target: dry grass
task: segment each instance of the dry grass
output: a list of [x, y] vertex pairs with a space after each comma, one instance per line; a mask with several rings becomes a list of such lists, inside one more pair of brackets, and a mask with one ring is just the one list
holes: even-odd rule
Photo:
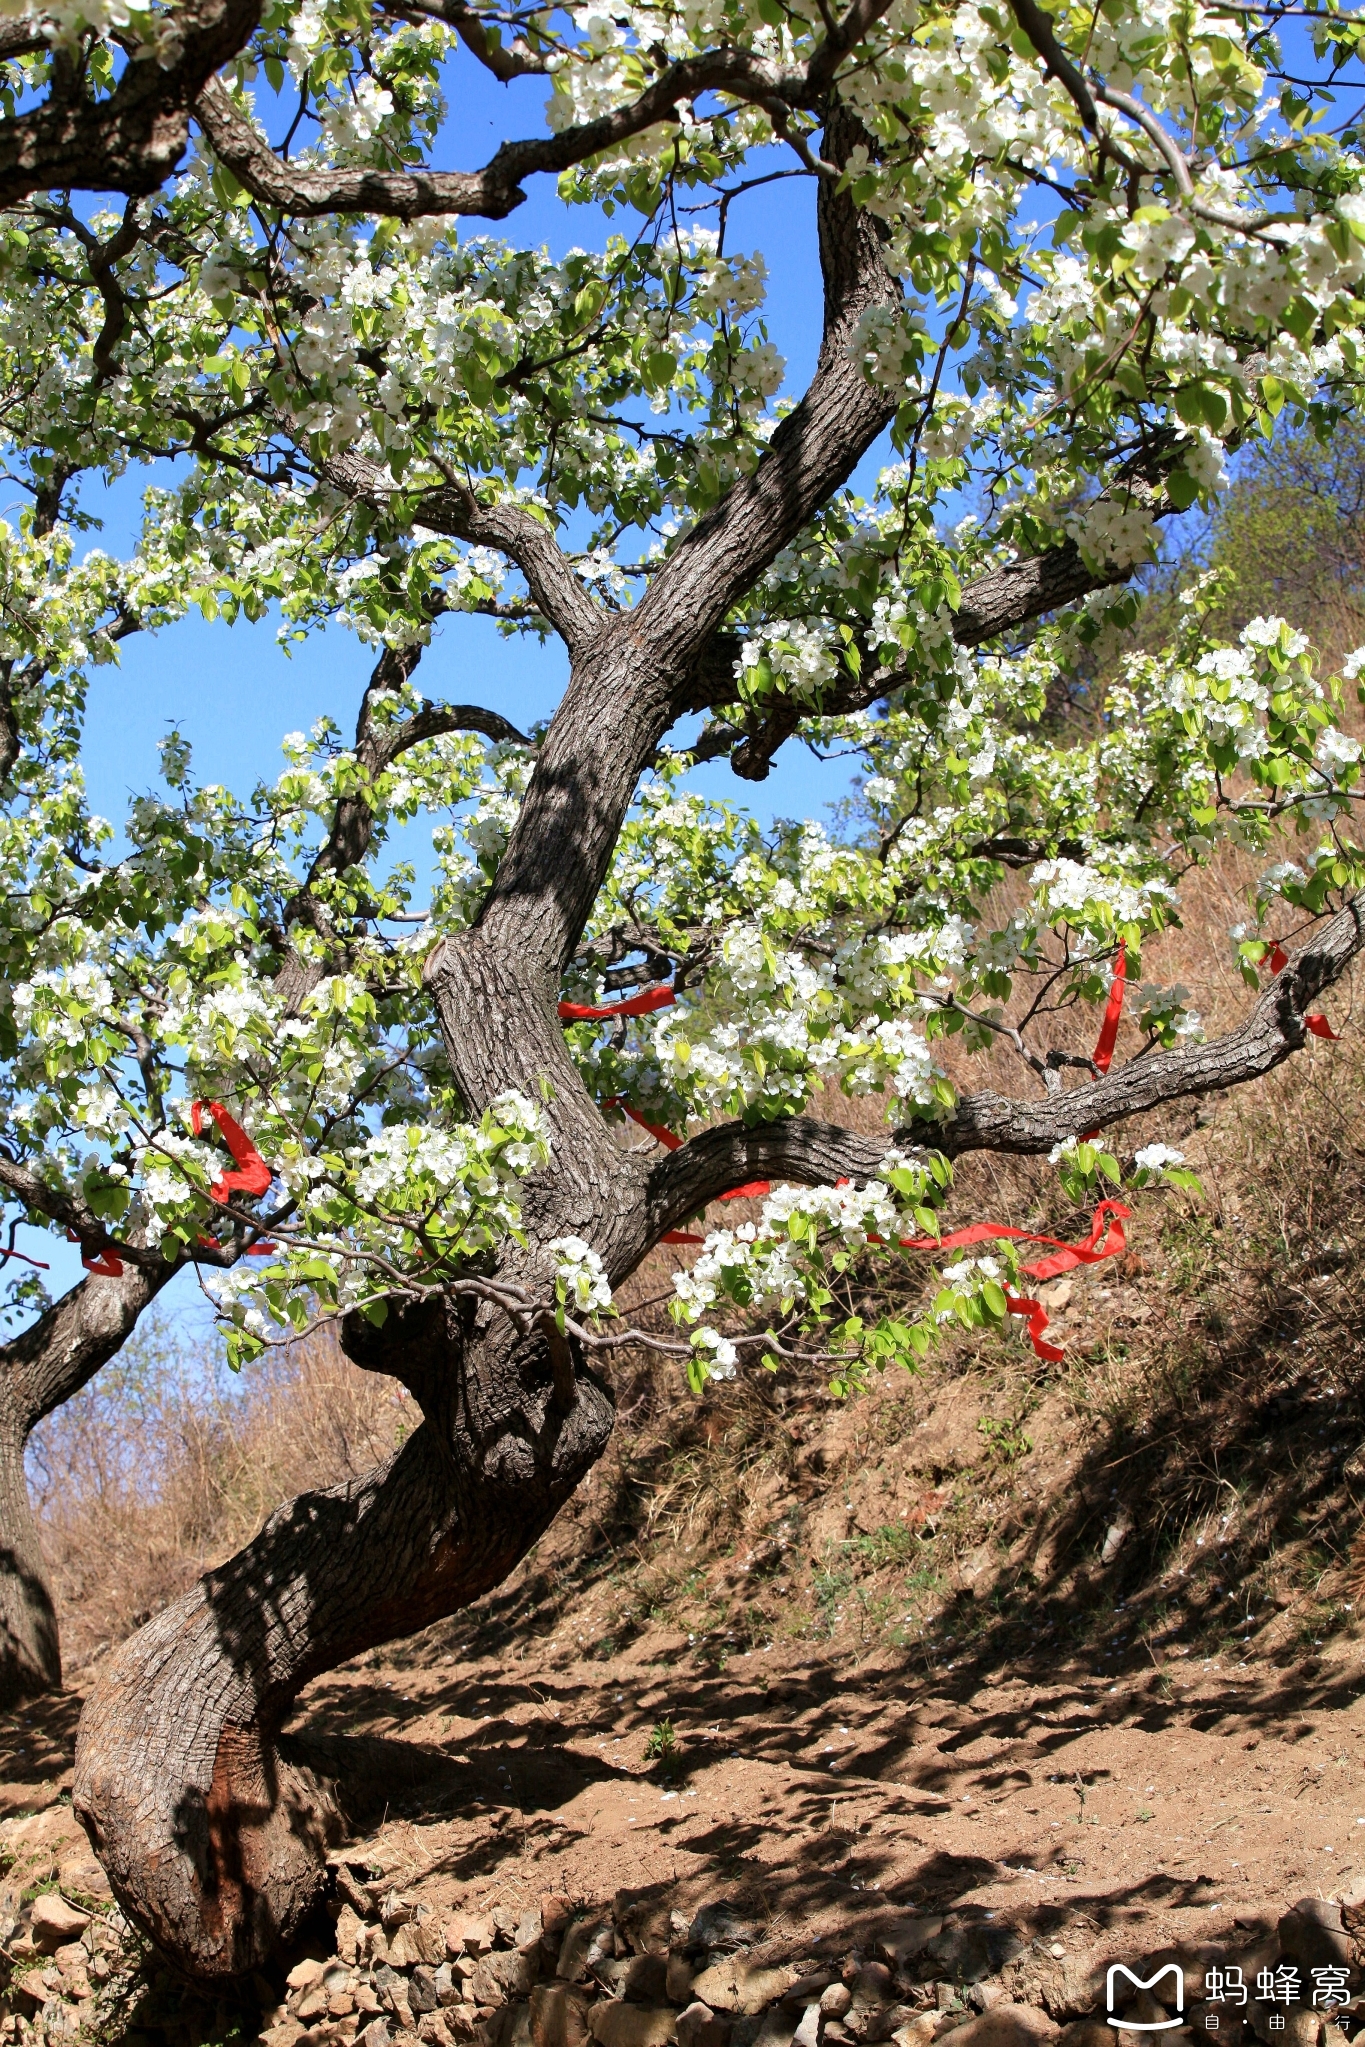
[[222, 1367], [216, 1345], [187, 1343], [175, 1326], [153, 1315], [88, 1388], [41, 1424], [30, 1443], [30, 1483], [63, 1618], [64, 1663], [72, 1674], [184, 1590], [201, 1572], [250, 1540], [272, 1509], [295, 1493], [354, 1476], [390, 1453], [415, 1421], [411, 1403], [394, 1381], [361, 1373], [330, 1343], [316, 1338], [276, 1353], [238, 1381]]

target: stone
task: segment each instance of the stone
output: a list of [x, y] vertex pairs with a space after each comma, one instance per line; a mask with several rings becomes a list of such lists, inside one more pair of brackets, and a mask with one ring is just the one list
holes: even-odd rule
[[452, 1958], [464, 1954], [478, 1956], [490, 1950], [493, 1944], [492, 1928], [486, 1919], [468, 1914], [455, 1914], [444, 1923], [443, 1934], [447, 1952]]
[[727, 2016], [715, 2013], [701, 2001], [693, 2001], [677, 2016], [677, 2047], [727, 2047], [732, 2026]]
[[396, 1928], [408, 1924], [415, 1916], [415, 1903], [411, 1898], [392, 1890], [382, 1900], [379, 1915], [387, 1935]]
[[77, 1938], [91, 1922], [91, 1915], [70, 1904], [58, 1893], [43, 1893], [33, 1901], [30, 1919], [30, 1931], [36, 1947], [41, 1952], [51, 1954], [60, 1946]]
[[1118, 2001], [1116, 1988], [1116, 2010], [1138, 2030], [1167, 2029], [1176, 2003], [1173, 1984], [1169, 2001], [1159, 2001], [1151, 1990], [1143, 1989], [1122, 2001]]
[[797, 2023], [793, 2036], [793, 2047], [819, 2047], [822, 2013], [820, 2003], [812, 2003], [806, 2007]]
[[1038, 2043], [1055, 2041], [1059, 2030], [1055, 2022], [1043, 2011], [1032, 2006], [1003, 2003], [953, 2029], [952, 2036], [954, 2047], [1038, 2047]]
[[[889, 2015], [894, 1998], [894, 1987], [890, 1971], [884, 1963], [873, 1962], [864, 1965], [858, 1972], [852, 1987], [850, 2008], [843, 2016], [854, 2038], [868, 2041], [880, 2039], [883, 2035], [882, 2020]], [[884, 2030], [889, 2034], [891, 2027], [887, 2025]], [[837, 2021], [841, 2014], [833, 2014]]]
[[86, 1850], [73, 1851], [62, 1857], [57, 1864], [57, 1878], [62, 1891], [69, 1894], [77, 1894], [104, 1904], [112, 1900], [112, 1892], [106, 1873], [98, 1861]]
[[[1271, 2047], [1320, 2047], [1323, 2019], [1320, 2013], [1304, 2006], [1294, 2007], [1253, 2001], [1248, 2010], [1251, 2026], [1256, 2035]], [[1272, 2019], [1283, 2019], [1283, 2026], [1270, 2024]]]
[[668, 1956], [645, 1953], [631, 1957], [625, 1967], [621, 1983], [621, 1995], [629, 2001], [658, 2006], [669, 2000], [668, 1977]]
[[543, 1934], [562, 1933], [575, 1915], [572, 1900], [564, 1893], [546, 1893], [541, 1896], [539, 1905]]
[[1014, 1928], [1005, 1923], [971, 1919], [947, 1918], [935, 1937], [925, 1942], [922, 1952], [942, 1964], [955, 1982], [971, 1982], [996, 1974], [1023, 1951], [1024, 1941]]
[[529, 2004], [530, 2029], [533, 2047], [582, 2047], [588, 2038], [588, 1998], [586, 1993], [562, 1980], [536, 1986], [531, 1993]]
[[316, 1958], [306, 1957], [297, 1963], [289, 1972], [286, 1978], [286, 1985], [290, 1990], [307, 1991], [320, 1982], [325, 1974], [324, 1964]]
[[685, 1954], [675, 1949], [667, 1957], [665, 1994], [670, 2001], [681, 2004], [689, 2001], [692, 1996], [693, 1970]]
[[1196, 2040], [1208, 2043], [1208, 2047], [1241, 2047], [1245, 2030], [1245, 2020], [1240, 2009], [1224, 2004], [1216, 2004], [1201, 1999], [1186, 2007], [1186, 2020]]
[[1074, 2021], [1063, 2028], [1052, 2047], [1114, 2047], [1114, 2030], [1103, 2021], [1095, 2019], [1083, 2019]]
[[891, 2037], [895, 2047], [930, 2047], [940, 2015], [935, 2009], [920, 2013], [896, 2029]]
[[358, 2034], [359, 2047], [390, 2047], [390, 2034], [388, 2026], [384, 2018], [380, 2017], [375, 2019]]
[[579, 1981], [596, 1963], [614, 1956], [614, 1932], [610, 1919], [599, 1914], [577, 1914], [566, 1931], [560, 1953], [557, 1971], [558, 1976], [567, 1981]]
[[320, 1981], [312, 1987], [304, 1991], [293, 2015], [305, 2024], [326, 2013], [328, 2005], [328, 1994]]
[[791, 2015], [778, 2009], [771, 2009], [764, 2015], [750, 2047], [792, 2047], [796, 2025]]
[[[1223, 1963], [1225, 1956], [1223, 1948], [1210, 1944], [1181, 1943], [1159, 1949], [1144, 1957], [1133, 1969], [1135, 1976], [1149, 1981], [1173, 1965], [1180, 1970], [1184, 2002], [1188, 2006], [1204, 1999], [1206, 1970]], [[1174, 1980], [1167, 1975], [1164, 1985], [1158, 1982], [1153, 1991], [1168, 2008], [1175, 2009]], [[1120, 1998], [1115, 2007], [1118, 2012], [1126, 2012], [1129, 2007]], [[1099, 1998], [1103, 1998], [1104, 1990], [1100, 1985]]]
[[1340, 1905], [1323, 1899], [1307, 1898], [1299, 1900], [1292, 1909], [1281, 1917], [1277, 1931], [1282, 1954], [1306, 1972], [1318, 1967], [1344, 1967], [1352, 1969], [1351, 1989], [1359, 1983], [1359, 1972], [1352, 1968], [1353, 1958], [1352, 1944], [1345, 1929]]
[[412, 2011], [419, 2016], [435, 2010], [439, 2002], [438, 1998], [435, 1972], [429, 1965], [420, 1964], [413, 1968], [409, 1983], [409, 2000]]
[[534, 1980], [533, 1966], [529, 1958], [516, 1949], [492, 1951], [481, 1958], [471, 1980], [470, 1989], [475, 2003], [495, 2006], [528, 1996]]
[[641, 1890], [618, 1888], [613, 1900], [612, 1915], [619, 1937], [624, 1939], [631, 1952], [665, 1954], [675, 1938], [672, 1930], [670, 1910], [655, 1886]]
[[336, 1945], [338, 1954], [349, 1964], [355, 1964], [363, 1936], [364, 1923], [349, 1903], [344, 1903], [336, 1921]]
[[518, 1949], [529, 1949], [540, 1942], [544, 1930], [542, 1912], [537, 1908], [533, 1908], [522, 1913], [517, 1922], [514, 1938], [514, 1942]]
[[827, 2017], [842, 2018], [849, 2010], [853, 2002], [853, 1990], [841, 1981], [836, 1981], [829, 1984], [822, 1992], [819, 1999], [819, 2008]]
[[425, 1944], [422, 1940], [420, 1930], [415, 1925], [405, 1922], [388, 1931], [388, 1962], [396, 1969], [407, 1969], [426, 1960]]
[[734, 1950], [753, 1945], [761, 1938], [761, 1928], [731, 1901], [721, 1900], [701, 1908], [695, 1916], [688, 1931], [688, 1944], [694, 1948]]
[[502, 2047], [533, 2047], [530, 2023], [529, 2001], [520, 2001], [509, 2007], [509, 2018], [502, 2035]]
[[784, 2000], [791, 2009], [799, 2011], [812, 2001], [817, 2001], [833, 1979], [831, 1970], [809, 1970], [798, 1978], [788, 1991]]
[[691, 1988], [693, 1997], [716, 2009], [722, 2009], [753, 2016], [785, 1996], [796, 1976], [796, 1970], [787, 1966], [768, 1966], [747, 1961], [742, 1955], [732, 1954], [710, 1965], [694, 1978]]
[[418, 2024], [418, 2039], [432, 2047], [453, 2047], [453, 2038], [440, 2012], [429, 2012], [422, 2015]]
[[603, 2047], [666, 2047], [676, 2039], [676, 2014], [670, 2006], [652, 2008], [629, 2004], [616, 2000], [602, 2000], [592, 2006], [589, 2023], [592, 2036]]
[[433, 1970], [433, 1980], [437, 1994], [438, 2004], [443, 2007], [462, 2001], [461, 1986], [448, 1961], [443, 1961]]
[[920, 1954], [931, 1940], [940, 1934], [944, 1925], [944, 1915], [915, 1915], [905, 1919], [877, 1937], [875, 1950], [879, 1957], [893, 1967], [900, 1968]]

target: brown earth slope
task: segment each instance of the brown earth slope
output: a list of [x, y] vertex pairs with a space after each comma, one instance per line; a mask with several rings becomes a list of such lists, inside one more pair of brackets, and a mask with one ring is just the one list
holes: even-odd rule
[[[959, 2047], [1015, 2047], [1103, 2007], [1103, 1968], [1178, 1942], [1191, 1952], [1190, 2000], [1208, 1963], [1246, 1961], [1252, 2002], [1226, 2011], [1216, 2038], [1330, 2047], [1357, 2015], [1254, 1999], [1260, 1969], [1346, 1966], [1356, 1989], [1350, 1922], [1365, 1891], [1365, 1672], [1355, 1556], [1365, 1492], [1365, 1358], [1356, 1306], [1365, 1248], [1361, 1088], [1346, 1048], [1332, 1048], [1170, 1130], [1205, 1176], [1205, 1199], [1141, 1198], [1126, 1259], [1048, 1290], [1069, 1360], [1044, 1367], [1019, 1342], [967, 1344], [847, 1405], [780, 1380], [687, 1402], [663, 1372], [643, 1363], [621, 1374], [614, 1450], [511, 1582], [458, 1620], [319, 1680], [301, 1700], [294, 1730], [341, 1779], [353, 1818], [329, 1919], [293, 1979], [255, 1980], [238, 2004], [207, 2006], [166, 1977], [119, 1924], [65, 1802], [78, 1694], [0, 1723], [0, 1934], [6, 1934], [1, 2037], [183, 2043], [267, 2034], [272, 2047], [413, 2034], [522, 2047], [657, 2047], [805, 2047], [887, 2038], [915, 2047], [954, 2022], [978, 2027]], [[1046, 1181], [965, 1172], [959, 1207], [1069, 1232]], [[563, 1960], [568, 1914], [615, 1907], [582, 1945]], [[742, 1924], [741, 1944], [719, 1940], [698, 1912], [725, 1904]], [[1345, 1901], [1336, 1908], [1280, 1921], [1301, 1899]]]

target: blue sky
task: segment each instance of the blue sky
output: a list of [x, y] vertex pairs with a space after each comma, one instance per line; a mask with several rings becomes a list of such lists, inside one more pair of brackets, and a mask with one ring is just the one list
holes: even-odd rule
[[[157, 744], [174, 721], [193, 745], [196, 774], [244, 793], [281, 769], [280, 739], [287, 732], [308, 728], [325, 712], [350, 731], [374, 655], [344, 629], [323, 631], [287, 652], [276, 641], [277, 619], [206, 624], [197, 613], [155, 635], [140, 635], [123, 644], [119, 666], [94, 670], [89, 693], [85, 764], [92, 807], [119, 825], [131, 798], [158, 780]], [[769, 270], [769, 334], [788, 361], [787, 390], [799, 394], [813, 370], [820, 337], [820, 289], [812, 181], [802, 178], [773, 183], [741, 198], [731, 210], [727, 247], [763, 251]], [[523, 728], [553, 712], [568, 673], [560, 645], [501, 639], [491, 621], [458, 616], [440, 623], [418, 678], [428, 697], [489, 705]], [[436, 154], [437, 168], [471, 168], [486, 160], [502, 140], [543, 133], [544, 81], [521, 80], [504, 89], [462, 53], [452, 62], [449, 100], [454, 111]], [[759, 817], [820, 815], [848, 786], [845, 766], [819, 763], [803, 748], [789, 742], [764, 784], [741, 783], [722, 763], [697, 771], [697, 786], [749, 806]], [[487, 229], [521, 244], [546, 243], [557, 257], [572, 247], [602, 248], [611, 232], [636, 232], [640, 217], [562, 206], [551, 179], [530, 180], [527, 201], [505, 224]], [[87, 542], [121, 554], [134, 545], [144, 488], [171, 481], [168, 464], [133, 469], [108, 488], [87, 488], [83, 502], [103, 523]], [[77, 1251], [40, 1232], [23, 1231], [20, 1246], [51, 1262], [50, 1288], [59, 1293], [81, 1276]], [[163, 1298], [171, 1312], [199, 1321], [207, 1312], [192, 1272], [177, 1277]], [[884, 445], [863, 463], [859, 481], [869, 481], [891, 452]], [[393, 850], [421, 861], [415, 827]], [[795, 161], [774, 151], [774, 168]], [[479, 223], [464, 223], [465, 234], [484, 231]]]

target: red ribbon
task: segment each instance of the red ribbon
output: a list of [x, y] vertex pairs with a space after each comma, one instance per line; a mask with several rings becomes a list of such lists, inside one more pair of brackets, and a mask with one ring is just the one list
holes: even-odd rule
[[[1019, 1268], [1030, 1277], [1044, 1282], [1080, 1265], [1094, 1264], [1127, 1250], [1123, 1222], [1131, 1217], [1131, 1210], [1118, 1200], [1106, 1199], [1095, 1208], [1089, 1237], [1077, 1244], [995, 1223], [979, 1223], [941, 1237], [900, 1240], [902, 1249], [941, 1251], [999, 1239], [1036, 1242], [1056, 1246], [1052, 1254]], [[1035, 1355], [1047, 1362], [1060, 1362], [1066, 1353], [1043, 1336], [1050, 1321], [1041, 1303], [1033, 1299], [1005, 1293], [1008, 1313], [1027, 1317], [1027, 1331]]]
[[1124, 1001], [1126, 982], [1126, 942], [1121, 940], [1105, 1013], [1093, 1056], [1093, 1063], [1102, 1075], [1108, 1073], [1113, 1058]]
[[1035, 1300], [1006, 1293], [1007, 1311], [1012, 1315], [1027, 1316], [1027, 1332], [1035, 1355], [1046, 1362], [1059, 1362], [1065, 1359], [1065, 1350], [1047, 1340], [1043, 1334], [1049, 1324], [1049, 1319], [1041, 1304]]
[[226, 1203], [232, 1191], [238, 1189], [251, 1196], [260, 1196], [268, 1190], [273, 1176], [271, 1170], [245, 1132], [219, 1101], [194, 1101], [191, 1110], [191, 1127], [194, 1135], [200, 1135], [203, 1127], [203, 1112], [206, 1108], [217, 1125], [238, 1168], [228, 1172], [210, 1186], [210, 1199], [220, 1204]]
[[[1121, 940], [1105, 1012], [1092, 1058], [1092, 1062], [1102, 1075], [1107, 1074], [1112, 1063], [1126, 990], [1126, 941]], [[1089, 1142], [1100, 1135], [1097, 1129], [1082, 1133], [1082, 1141]]]
[[563, 1001], [558, 1003], [558, 1015], [563, 1020], [575, 1021], [598, 1020], [642, 1016], [672, 1005], [677, 1000], [672, 985], [662, 984], [616, 1004], [606, 1005], [586, 1005]]
[[[112, 1250], [88, 1251], [83, 1245], [81, 1259], [82, 1266], [91, 1274], [114, 1278], [123, 1276], [125, 1266]], [[67, 1229], [67, 1238], [71, 1243], [82, 1243], [77, 1231]]]
[[[1331, 1042], [1340, 1042], [1340, 1035], [1333, 1030], [1323, 1013], [1314, 1013], [1304, 1016], [1305, 1028], [1313, 1035]], [[1278, 975], [1289, 963], [1287, 954], [1279, 941], [1273, 941], [1264, 962], [1273, 975]]]
[[939, 1238], [927, 1237], [900, 1240], [900, 1249], [945, 1251], [994, 1240], [1026, 1241], [1055, 1246], [1053, 1254], [1019, 1268], [1032, 1278], [1046, 1281], [1080, 1265], [1094, 1264], [1127, 1251], [1123, 1222], [1131, 1217], [1131, 1210], [1119, 1200], [1105, 1199], [1095, 1209], [1089, 1236], [1079, 1244], [992, 1222], [977, 1223]]

